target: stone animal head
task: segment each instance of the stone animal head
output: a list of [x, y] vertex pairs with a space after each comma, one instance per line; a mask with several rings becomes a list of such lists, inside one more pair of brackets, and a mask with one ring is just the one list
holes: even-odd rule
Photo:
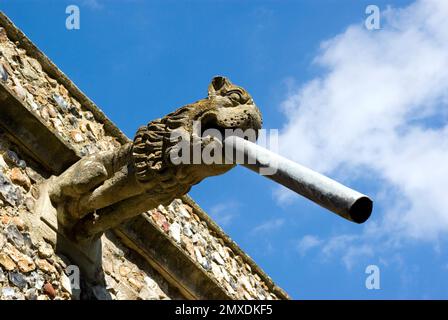
[[[254, 140], [262, 124], [261, 114], [248, 92], [241, 87], [234, 85], [224, 77], [214, 77], [209, 85], [207, 98], [198, 101], [184, 106], [160, 119], [154, 120], [147, 125], [139, 128], [135, 137], [132, 152], [134, 166], [137, 179], [143, 184], [149, 183], [153, 189], [153, 182], [158, 181], [156, 188], [161, 187], [167, 192], [186, 193], [192, 185], [196, 184], [206, 177], [222, 174], [231, 169], [235, 164], [225, 163], [223, 144], [217, 136], [228, 134], [235, 130], [255, 132]], [[203, 154], [213, 157], [212, 163], [203, 158]], [[173, 155], [177, 156], [177, 164], [173, 159]]]

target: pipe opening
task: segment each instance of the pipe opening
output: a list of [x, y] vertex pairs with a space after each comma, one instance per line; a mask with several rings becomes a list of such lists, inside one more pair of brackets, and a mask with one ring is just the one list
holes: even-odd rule
[[349, 214], [352, 220], [353, 221], [360, 224], [365, 222], [370, 216], [373, 208], [373, 203], [371, 199], [365, 196], [363, 196], [356, 200], [349, 210]]

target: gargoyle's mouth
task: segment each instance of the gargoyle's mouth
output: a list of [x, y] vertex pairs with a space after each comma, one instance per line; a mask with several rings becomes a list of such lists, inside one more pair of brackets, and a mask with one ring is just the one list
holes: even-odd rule
[[[201, 127], [200, 134], [201, 132], [201, 137], [206, 137], [204, 136], [210, 135], [216, 136], [221, 139], [225, 138], [226, 130], [227, 129], [231, 129], [233, 128], [225, 127], [221, 126], [218, 122], [217, 116], [213, 113], [209, 113], [204, 115], [203, 116], [200, 120]], [[203, 134], [208, 130], [211, 130], [205, 135]], [[220, 136], [220, 137], [215, 134], [219, 132]], [[212, 130], [209, 129], [214, 129]]]
[[[196, 118], [195, 131], [197, 135], [201, 134], [201, 138], [211, 138], [209, 137], [224, 139], [229, 136], [236, 135], [251, 136], [255, 141], [258, 136], [258, 130], [261, 128], [262, 122], [260, 113], [255, 105], [240, 105], [236, 107], [226, 108], [220, 108], [217, 110], [210, 110], [203, 113], [198, 117]], [[200, 131], [197, 126], [200, 124]]]

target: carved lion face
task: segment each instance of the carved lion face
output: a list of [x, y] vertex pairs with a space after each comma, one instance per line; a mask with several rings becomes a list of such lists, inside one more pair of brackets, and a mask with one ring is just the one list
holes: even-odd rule
[[211, 82], [208, 89], [208, 99], [210, 102], [209, 108], [200, 117], [201, 123], [203, 128], [228, 129], [242, 129], [243, 131], [248, 129], [259, 130], [262, 126], [262, 119], [261, 114], [254, 102], [252, 98], [246, 90], [241, 87], [234, 85], [227, 79], [223, 77], [214, 77]]
[[201, 134], [208, 129], [215, 129], [224, 132], [225, 129], [239, 129], [243, 130], [252, 129], [256, 131], [262, 128], [262, 119], [261, 114], [254, 102], [252, 98], [246, 90], [233, 84], [225, 77], [218, 76], [213, 78], [208, 88], [208, 97], [180, 108], [174, 112], [169, 114], [161, 120], [172, 130], [181, 128], [190, 133], [194, 131], [193, 124], [200, 124], [201, 128]]
[[[262, 126], [262, 119], [261, 114], [248, 92], [241, 87], [234, 85], [227, 78], [218, 76], [213, 78], [208, 88], [208, 97], [180, 108], [161, 119], [153, 121], [139, 129], [134, 140], [133, 154], [137, 178], [143, 182], [161, 178], [172, 180], [169, 184], [174, 188], [179, 188], [180, 185], [190, 186], [199, 182], [206, 177], [222, 174], [232, 168], [235, 164], [226, 164], [224, 160], [224, 149], [221, 142], [216, 140], [216, 136], [207, 134], [211, 131], [217, 132], [223, 135], [237, 129], [244, 131], [248, 130], [257, 133]], [[222, 148], [222, 163], [208, 163], [193, 161], [193, 153], [199, 150], [209, 154], [218, 151]], [[183, 157], [189, 152], [190, 161], [174, 164], [171, 157], [173, 152]], [[185, 140], [189, 149], [180, 150], [182, 146], [185, 148]], [[179, 140], [183, 140], [184, 144], [178, 144]]]

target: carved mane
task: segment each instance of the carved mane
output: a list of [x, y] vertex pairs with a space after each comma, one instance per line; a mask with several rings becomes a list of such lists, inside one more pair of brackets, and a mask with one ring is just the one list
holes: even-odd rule
[[103, 231], [118, 225], [122, 222], [161, 204], [167, 204], [188, 192], [192, 186], [208, 177], [222, 174], [233, 168], [236, 164], [216, 163], [183, 163], [176, 165], [171, 162], [171, 151], [177, 151], [179, 146], [172, 135], [174, 131], [190, 138], [189, 147], [194, 148], [199, 146], [202, 150], [215, 140], [210, 136], [201, 137], [202, 133], [193, 131], [194, 122], [198, 121], [203, 129], [216, 129], [221, 132], [226, 129], [259, 130], [262, 124], [261, 115], [249, 94], [242, 88], [234, 85], [224, 77], [214, 77], [208, 88], [208, 94], [206, 98], [184, 106], [162, 118], [152, 121], [138, 129], [132, 144], [124, 145], [117, 150], [110, 150], [84, 157], [55, 179], [49, 195], [63, 213], [59, 215], [58, 220], [72, 237], [79, 239], [88, 239], [98, 235]]

